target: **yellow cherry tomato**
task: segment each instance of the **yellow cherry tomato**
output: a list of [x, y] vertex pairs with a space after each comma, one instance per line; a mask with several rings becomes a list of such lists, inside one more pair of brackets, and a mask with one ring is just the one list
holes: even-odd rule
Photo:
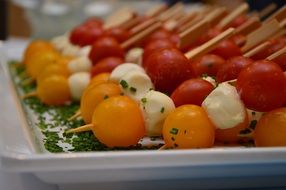
[[239, 136], [240, 132], [245, 129], [249, 126], [249, 121], [247, 112], [245, 110], [245, 118], [243, 122], [232, 128], [226, 129], [216, 129], [215, 134], [215, 140], [219, 142], [228, 143], [234, 143], [238, 142], [238, 141], [243, 139], [243, 138]]
[[130, 98], [126, 96], [115, 96], [107, 99], [103, 101], [95, 108], [92, 119], [92, 123], [93, 125], [92, 130], [95, 136], [104, 144], [109, 147], [126, 147], [136, 145], [140, 139], [144, 137], [145, 133], [144, 120], [140, 109], [138, 105], [135, 101]]
[[286, 146], [286, 108], [279, 108], [267, 113], [261, 117], [256, 126], [254, 133], [254, 137], [255, 145], [259, 147], [265, 147], [282, 146]]
[[32, 55], [40, 51], [56, 51], [52, 44], [50, 42], [42, 40], [35, 40], [33, 41], [29, 44], [25, 50], [23, 58], [23, 63], [26, 64], [30, 57], [34, 56]]
[[60, 58], [56, 60], [57, 65], [58, 64], [62, 64], [67, 66], [70, 61], [74, 59], [74, 57], [66, 56], [61, 56]]
[[84, 91], [82, 96], [80, 104], [80, 108], [81, 114], [86, 124], [91, 123], [92, 117], [94, 110], [100, 102], [104, 101], [103, 100], [108, 98], [114, 96], [120, 95], [121, 91], [119, 85], [112, 83], [104, 83], [92, 87], [87, 90]]
[[59, 64], [55, 63], [53, 64], [49, 64], [46, 66], [44, 68], [40, 73], [37, 78], [37, 83], [40, 83], [40, 81], [44, 80], [44, 79], [53, 75], [59, 75], [63, 76], [67, 78], [70, 74], [66, 65], [62, 64]]
[[91, 86], [101, 84], [107, 82], [109, 82], [110, 74], [111, 73], [101, 73], [99, 74], [94, 76], [91, 80], [88, 86]]
[[205, 148], [212, 147], [214, 143], [215, 135], [215, 128], [213, 124], [212, 124], [203, 108], [195, 105], [184, 105], [177, 108], [172, 112], [168, 115], [164, 123], [163, 130], [163, 137], [167, 148], [185, 149], [188, 148]]
[[60, 58], [60, 56], [57, 52], [51, 51], [43, 51], [36, 53], [31, 57], [27, 63], [26, 67], [28, 74], [32, 77], [30, 78], [36, 79], [41, 71], [49, 64], [53, 64], [57, 62], [55, 61]]
[[62, 105], [71, 100], [71, 96], [67, 78], [63, 76], [57, 75], [53, 75], [51, 76], [46, 78], [40, 82], [37, 86], [37, 95], [42, 102], [48, 105]]

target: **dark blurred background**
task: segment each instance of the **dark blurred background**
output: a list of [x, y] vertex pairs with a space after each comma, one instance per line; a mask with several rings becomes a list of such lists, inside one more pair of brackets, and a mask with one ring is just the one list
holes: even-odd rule
[[[90, 0], [86, 1], [72, 0], [17, 0], [0, 0], [0, 40], [7, 39], [8, 36], [19, 37], [40, 37], [42, 35], [47, 37], [62, 33], [69, 29], [83, 19], [89, 16], [100, 16], [104, 17], [117, 8], [124, 5], [133, 6], [135, 10], [147, 8], [161, 2], [160, 0], [155, 1], [141, 0], [115, 0], [95, 1]], [[271, 3], [276, 3], [277, 9], [285, 4], [286, 0], [247, 0], [250, 6], [252, 11], [259, 11]], [[205, 3], [218, 4], [230, 7], [235, 7], [244, 0], [181, 0], [187, 5], [191, 3]], [[60, 2], [62, 1], [69, 5], [65, 7], [62, 3], [57, 7], [53, 5], [53, 12], [51, 7], [45, 7], [45, 2]], [[178, 0], [166, 0], [165, 2], [172, 4], [178, 2]], [[45, 17], [44, 13], [49, 15]], [[94, 15], [90, 13], [99, 13]], [[88, 5], [86, 2], [92, 3]]]

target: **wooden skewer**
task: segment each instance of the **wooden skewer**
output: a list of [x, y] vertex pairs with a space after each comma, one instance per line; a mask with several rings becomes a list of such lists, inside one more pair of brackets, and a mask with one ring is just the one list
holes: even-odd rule
[[258, 44], [259, 44], [268, 39], [273, 35], [277, 33], [277, 32], [281, 30], [281, 28], [278, 22], [275, 19], [271, 21], [262, 25], [262, 26], [248, 35], [247, 35], [246, 39], [247, 39], [246, 43], [241, 49], [243, 53], [246, 52]]
[[68, 121], [71, 121], [81, 116], [81, 112], [80, 109], [76, 111], [74, 115], [72, 115], [69, 119], [68, 117]]
[[179, 28], [179, 31], [180, 33], [185, 31], [186, 29], [191, 27], [200, 21], [204, 19], [205, 18], [201, 15], [199, 14], [198, 13], [195, 17], [188, 22], [183, 25]]
[[136, 26], [130, 30], [130, 34], [132, 35], [136, 34], [146, 28], [156, 23], [157, 21], [158, 23], [158, 19], [154, 18], [153, 18], [151, 19], [150, 19]]
[[133, 18], [135, 14], [135, 12], [131, 9], [127, 7], [123, 7], [109, 16], [106, 20], [103, 27], [105, 28], [103, 29], [108, 29], [112, 27], [118, 26], [127, 22]]
[[76, 133], [88, 131], [92, 130], [93, 124], [88, 124], [86, 125], [85, 125], [72, 129], [67, 130], [65, 133], [69, 134], [70, 133]]
[[247, 3], [244, 3], [239, 6], [223, 19], [221, 20], [217, 26], [222, 29], [224, 28], [236, 18], [241, 15], [247, 12], [249, 8], [249, 7]]
[[149, 17], [151, 17], [149, 18], [154, 17], [158, 15], [167, 9], [169, 7], [165, 4], [160, 4], [156, 6], [154, 6], [154, 7], [150, 9], [145, 12], [145, 16]]
[[197, 13], [196, 12], [192, 12], [190, 13], [189, 13], [177, 21], [177, 26], [181, 26], [187, 23], [188, 22], [193, 20], [197, 15]]
[[140, 22], [140, 17], [136, 16], [138, 17], [135, 17], [128, 21], [120, 25], [121, 28], [127, 30], [129, 30], [133, 27]]
[[258, 16], [261, 18], [263, 18], [268, 15], [277, 8], [277, 5], [274, 3], [270, 3], [270, 4], [258, 12]]
[[236, 29], [235, 34], [236, 34], [245, 35], [243, 36], [247, 35], [260, 27], [261, 25], [260, 19], [257, 17], [252, 17], [250, 18], [244, 23], [238, 27]]
[[284, 6], [277, 11], [271, 15], [266, 19], [265, 19], [264, 23], [270, 22], [271, 20], [275, 19], [279, 22], [285, 18], [286, 18], [286, 5]]
[[280, 23], [280, 25], [282, 28], [286, 26], [286, 19], [283, 19]]
[[171, 16], [172, 18], [172, 15], [178, 11], [181, 11], [182, 10], [184, 6], [183, 3], [179, 2], [177, 3], [168, 9], [158, 16], [158, 19], [162, 21], [164, 21], [170, 18]]
[[267, 60], [271, 60], [269, 61], [273, 60], [278, 57], [285, 54], [286, 52], [286, 47], [285, 47], [281, 49], [272, 54], [265, 59]]
[[182, 48], [189, 44], [193, 42], [200, 36], [209, 29], [210, 25], [208, 21], [208, 20], [205, 19], [196, 24], [191, 27], [183, 32], [179, 34], [180, 40], [180, 47]]
[[270, 43], [271, 42], [267, 41], [263, 43], [254, 48], [247, 52], [242, 56], [246, 57], [251, 57], [261, 51], [269, 47]]
[[230, 28], [228, 29], [212, 39], [200, 46], [186, 53], [185, 56], [189, 59], [194, 59], [203, 55], [211, 51], [222, 41], [229, 37], [233, 36], [235, 28]]
[[135, 42], [139, 42], [138, 43], [144, 39], [142, 38], [144, 38], [152, 33], [161, 27], [162, 25], [161, 23], [157, 23], [139, 33], [130, 38], [121, 44], [121, 47], [124, 49], [126, 49], [133, 45]]
[[28, 93], [20, 97], [22, 98], [20, 99], [24, 99], [32, 97], [36, 97], [37, 96], [37, 92], [35, 91]]
[[224, 7], [219, 7], [221, 8], [217, 8], [215, 9], [205, 16], [205, 19], [208, 19], [211, 25], [213, 26], [218, 24], [225, 15], [227, 13], [227, 9]]
[[285, 35], [286, 35], [286, 29], [282, 29], [282, 30], [278, 32], [270, 38], [271, 39], [269, 40], [278, 38]]

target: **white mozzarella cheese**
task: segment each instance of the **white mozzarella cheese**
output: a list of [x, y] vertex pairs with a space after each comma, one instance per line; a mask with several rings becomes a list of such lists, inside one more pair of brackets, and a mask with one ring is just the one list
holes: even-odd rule
[[127, 52], [127, 53], [125, 57], [125, 61], [128, 62], [137, 64], [141, 65], [142, 61], [142, 57], [143, 53], [144, 50], [141, 48], [133, 48], [131, 49]]
[[80, 49], [78, 53], [78, 56], [83, 56], [88, 57], [89, 54], [91, 50], [91, 46], [89, 45], [90, 46], [85, 46], [81, 48]]
[[143, 96], [151, 89], [153, 89], [153, 85], [149, 76], [141, 71], [133, 70], [123, 75], [119, 82], [120, 85], [124, 94], [128, 96], [137, 101], [140, 101]]
[[110, 79], [112, 81], [119, 83], [122, 77], [128, 73], [132, 71], [137, 71], [142, 73], [145, 74], [145, 73], [144, 69], [140, 66], [133, 63], [125, 63], [123, 64], [122, 64], [118, 66], [111, 72]]
[[240, 99], [235, 87], [227, 83], [222, 83], [210, 93], [203, 102], [202, 106], [205, 110], [207, 112], [208, 116], [217, 128], [221, 129], [225, 129], [232, 128], [243, 122], [246, 116], [245, 106], [244, 105]]
[[88, 57], [84, 56], [80, 56], [82, 57], [78, 57], [71, 60], [68, 64], [68, 68], [71, 73], [82, 72], [90, 72], [91, 68], [92, 68], [92, 64]]
[[80, 100], [80, 99], [85, 88], [86, 88], [90, 81], [90, 73], [84, 72], [79, 72], [71, 75], [68, 79], [69, 87], [70, 87], [71, 95], [74, 100]]
[[165, 119], [168, 115], [169, 113], [175, 109], [175, 106], [171, 98], [166, 95], [162, 93], [157, 91], [152, 90], [148, 92], [147, 92], [145, 96], [143, 98], [140, 103], [140, 106], [143, 112], [147, 134], [149, 136], [158, 136], [162, 135], [162, 130]]
[[202, 77], [202, 79], [209, 82], [215, 87], [217, 86], [217, 84], [215, 80], [216, 79], [211, 78], [213, 77], [207, 76], [206, 77]]

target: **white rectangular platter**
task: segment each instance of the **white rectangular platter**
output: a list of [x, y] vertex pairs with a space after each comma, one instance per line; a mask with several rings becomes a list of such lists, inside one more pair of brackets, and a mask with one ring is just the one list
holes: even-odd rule
[[[192, 183], [196, 187], [203, 187], [208, 188], [216, 183], [209, 183], [215, 179], [221, 182], [216, 187], [228, 187], [230, 183], [222, 179], [230, 179], [235, 182], [237, 188], [245, 187], [276, 186], [286, 186], [286, 148], [247, 148], [243, 147], [223, 148], [198, 149], [192, 150], [168, 150], [160, 151], [156, 150], [128, 151], [104, 151], [72, 153], [59, 153], [57, 154], [40, 151], [41, 147], [38, 137], [30, 123], [31, 119], [24, 109], [13, 85], [11, 76], [7, 69], [7, 61], [2, 54], [1, 59], [5, 72], [0, 74], [1, 84], [1, 102], [3, 109], [1, 108], [0, 126], [1, 154], [1, 164], [4, 169], [15, 172], [31, 172], [45, 182], [58, 184], [93, 183], [129, 182], [160, 181], [169, 180], [165, 183], [176, 180], [183, 180], [185, 185]], [[242, 182], [248, 178], [247, 184]], [[257, 180], [249, 180], [254, 178]]]

